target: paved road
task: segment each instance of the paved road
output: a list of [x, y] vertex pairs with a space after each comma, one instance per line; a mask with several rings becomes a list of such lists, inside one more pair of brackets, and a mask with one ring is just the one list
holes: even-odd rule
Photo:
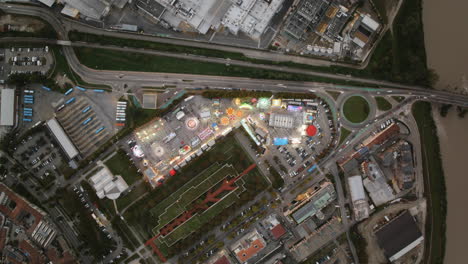
[[9, 12], [15, 12], [33, 16], [38, 16], [44, 19], [51, 24], [60, 23], [67, 32], [71, 30], [106, 36], [148, 41], [174, 45], [180, 45], [198, 48], [204, 48], [229, 52], [240, 53], [251, 58], [277, 62], [292, 62], [309, 65], [320, 66], [340, 65], [346, 67], [355, 67], [357, 66], [341, 63], [334, 63], [327, 60], [286, 54], [274, 51], [231, 46], [219, 44], [209, 43], [199, 40], [191, 40], [176, 38], [161, 37], [143, 34], [135, 33], [119, 32], [115, 30], [98, 28], [61, 16], [56, 18], [50, 9], [37, 6], [26, 6], [18, 4], [0, 4], [0, 8]]
[[[98, 71], [90, 69], [80, 64], [71, 47], [64, 47], [64, 53], [71, 66], [82, 78], [91, 83], [102, 84], [109, 84], [113, 87], [121, 87], [125, 84], [134, 84], [142, 86], [146, 84], [155, 85], [177, 85], [186, 89], [205, 87], [216, 88], [221, 87], [245, 89], [279, 91], [307, 91], [313, 87], [320, 87], [332, 90], [362, 90], [362, 88], [307, 82], [282, 81], [280, 86], [277, 80], [265, 80], [245, 78], [211, 76], [205, 75], [176, 74], [166, 73], [121, 72], [105, 71]], [[411, 94], [426, 97], [425, 99], [442, 103], [450, 103], [464, 106], [468, 106], [468, 96], [456, 95], [445, 91], [429, 90], [426, 88], [388, 82], [327, 73], [316, 72], [298, 69], [292, 69], [285, 67], [266, 65], [260, 65], [260, 67], [280, 67], [274, 69], [284, 70], [290, 72], [305, 73], [301, 71], [306, 71], [310, 75], [345, 80], [371, 83], [375, 85], [396, 87], [391, 90], [387, 89], [386, 94]], [[35, 16], [39, 16], [51, 24], [58, 33], [60, 40], [68, 40], [66, 24], [71, 22], [64, 22], [59, 20], [45, 9], [33, 6], [9, 5], [10, 7], [0, 4], [0, 9], [9, 12]], [[192, 80], [189, 84], [186, 80]], [[13, 41], [11, 39], [2, 41]]]

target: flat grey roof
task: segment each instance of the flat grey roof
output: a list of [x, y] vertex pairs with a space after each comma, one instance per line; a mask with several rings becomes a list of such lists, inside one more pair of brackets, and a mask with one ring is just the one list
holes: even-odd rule
[[69, 158], [72, 159], [78, 155], [78, 151], [77, 150], [73, 144], [70, 139], [65, 133], [63, 129], [55, 118], [54, 118], [47, 121], [47, 125], [58, 141], [66, 153]]
[[1, 103], [0, 112], [0, 125], [5, 126], [13, 126], [14, 124], [14, 120], [15, 98], [15, 90], [13, 89], [2, 89], [1, 92], [1, 98], [0, 105]]

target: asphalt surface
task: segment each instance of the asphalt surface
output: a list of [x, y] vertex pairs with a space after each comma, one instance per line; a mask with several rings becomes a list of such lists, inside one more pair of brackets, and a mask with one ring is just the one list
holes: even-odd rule
[[[77, 73], [87, 82], [99, 84], [109, 84], [113, 87], [121, 87], [125, 84], [132, 84], [142, 86], [149, 83], [153, 85], [176, 85], [186, 89], [207, 87], [212, 88], [231, 88], [255, 90], [286, 91], [301, 91], [306, 92], [310, 89], [318, 87], [341, 91], [350, 90], [369, 90], [365, 88], [309, 82], [280, 81], [233, 77], [224, 77], [204, 75], [179, 74], [167, 73], [122, 72], [114, 71], [99, 71], [90, 69], [80, 64], [71, 47], [64, 46], [64, 53], [73, 70]], [[367, 79], [328, 73], [317, 72], [299, 69], [294, 69], [278, 66], [255, 64], [255, 67], [266, 67], [263, 69], [270, 69], [337, 79], [369, 83], [374, 85], [396, 87], [385, 90], [385, 94], [400, 94], [420, 96], [424, 99], [441, 103], [449, 103], [468, 107], [468, 96], [456, 95], [446, 91], [430, 90], [426, 88], [383, 81]], [[40, 17], [51, 24], [57, 32], [60, 40], [68, 40], [68, 24], [74, 21], [66, 19], [59, 20], [47, 9], [34, 6], [10, 5], [2, 4], [0, 8], [6, 12], [15, 13]], [[99, 30], [86, 25], [80, 24], [74, 25], [74, 30], [79, 25], [90, 30]], [[239, 61], [234, 62], [244, 66], [254, 66], [247, 62]], [[112, 32], [118, 36], [125, 37], [131, 34]], [[126, 51], [131, 51], [130, 48], [112, 47]], [[199, 57], [201, 59], [218, 60], [220, 59]], [[2, 41], [12, 42], [12, 39], [3, 39]], [[84, 43], [80, 45], [97, 45]], [[147, 50], [144, 52], [157, 52]], [[200, 43], [195, 43], [201, 48]], [[233, 59], [228, 62], [233, 64]]]

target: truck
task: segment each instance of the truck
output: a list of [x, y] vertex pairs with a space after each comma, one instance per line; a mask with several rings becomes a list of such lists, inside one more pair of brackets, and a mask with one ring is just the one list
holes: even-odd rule
[[105, 91], [101, 89], [93, 89], [93, 91], [98, 93], [102, 93]]
[[86, 89], [79, 86], [75, 86], [75, 88], [81, 91], [86, 91]]
[[26, 122], [32, 122], [32, 119], [27, 118], [23, 118], [23, 121]]
[[43, 89], [47, 91], [51, 91], [51, 89], [45, 86], [42, 86], [42, 90]]

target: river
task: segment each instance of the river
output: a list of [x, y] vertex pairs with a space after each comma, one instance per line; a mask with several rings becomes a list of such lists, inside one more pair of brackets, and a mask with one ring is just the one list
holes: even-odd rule
[[[468, 10], [468, 1], [450, 0], [423, 0], [423, 20], [428, 67], [434, 69], [439, 76], [439, 81], [434, 88], [468, 93], [468, 41], [466, 11]], [[453, 107], [446, 118], [441, 118], [435, 109], [434, 116], [438, 129], [443, 164], [447, 189], [448, 210], [447, 221], [447, 238], [446, 251], [444, 263], [451, 264], [466, 263], [468, 258], [468, 251], [466, 247], [468, 236], [468, 229], [466, 223], [468, 212], [466, 208], [468, 201], [467, 189], [468, 183], [467, 165], [468, 135], [468, 115], [463, 119], [459, 119]]]
[[423, 0], [423, 16], [424, 30], [428, 67], [436, 70], [439, 76], [439, 81], [435, 87], [439, 89], [448, 89], [453, 90], [458, 86], [458, 90], [463, 89], [465, 93], [468, 93], [468, 33], [467, 35], [468, 21], [466, 14], [468, 7], [468, 1], [461, 0]]

